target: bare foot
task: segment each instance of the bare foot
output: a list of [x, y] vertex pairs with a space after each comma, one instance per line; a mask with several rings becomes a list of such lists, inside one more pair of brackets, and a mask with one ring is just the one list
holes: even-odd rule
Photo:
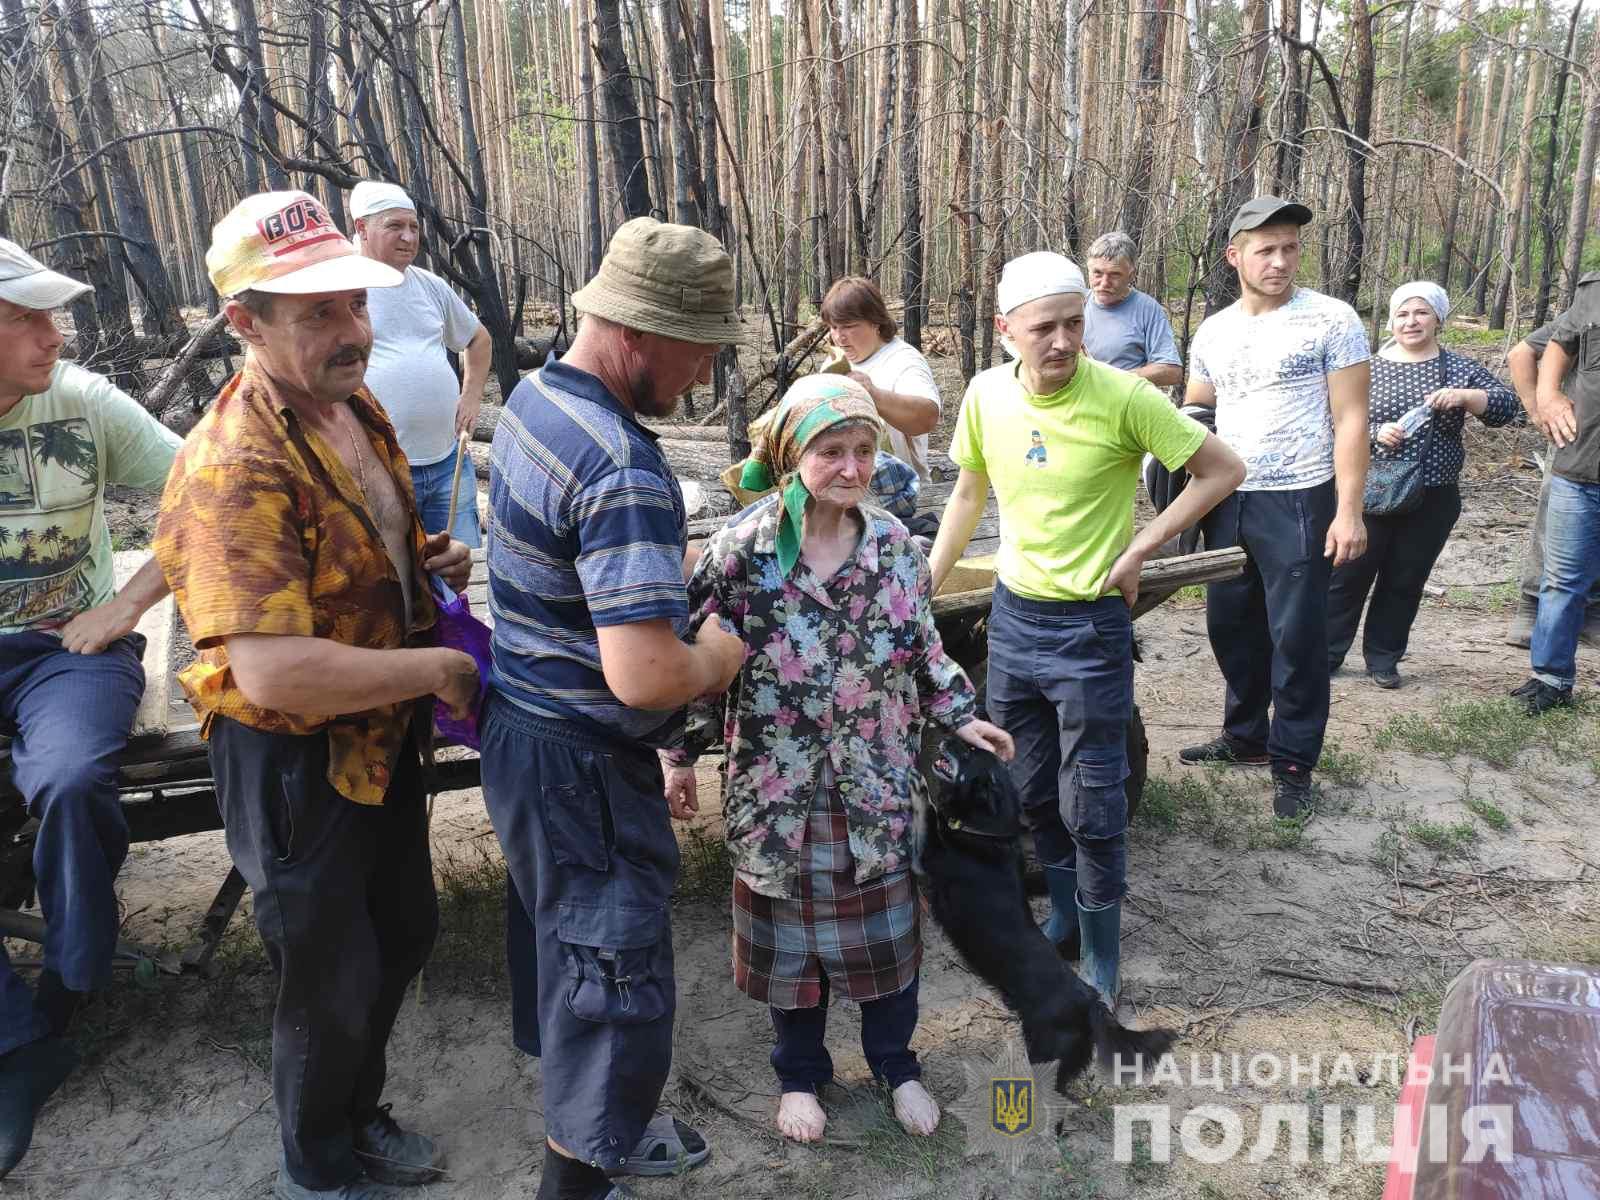
[[907, 1133], [918, 1136], [928, 1136], [934, 1132], [940, 1120], [940, 1109], [936, 1102], [919, 1081], [911, 1080], [896, 1087], [892, 1094], [895, 1115]]
[[814, 1143], [822, 1140], [827, 1118], [815, 1095], [809, 1092], [789, 1091], [782, 1094], [777, 1116], [777, 1127], [784, 1137], [802, 1143]]

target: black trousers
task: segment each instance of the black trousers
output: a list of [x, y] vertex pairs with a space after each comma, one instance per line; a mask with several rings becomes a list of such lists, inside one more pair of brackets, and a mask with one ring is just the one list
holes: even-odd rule
[[1333, 481], [1310, 488], [1284, 491], [1243, 491], [1226, 498], [1204, 520], [1207, 549], [1243, 546], [1249, 557], [1243, 576], [1208, 585], [1207, 628], [1213, 652], [1226, 683], [1224, 732], [1251, 749], [1265, 748], [1273, 760], [1313, 769], [1319, 759], [1329, 711], [1327, 619], [1330, 560], [1324, 557], [1325, 537], [1337, 506]]
[[327, 783], [328, 745], [325, 734], [302, 736], [262, 732], [220, 717], [211, 730], [209, 749], [230, 855], [252, 890], [256, 924], [279, 979], [273, 1022], [273, 1086], [288, 1173], [295, 1182], [312, 1189], [337, 1189], [362, 1173], [353, 1151], [353, 1131], [376, 1114], [386, 1077], [386, 1046], [408, 985], [427, 959], [438, 928], [438, 909], [429, 848], [425, 798], [416, 747], [407, 739], [382, 806], [355, 805]]
[[[922, 1076], [921, 1066], [909, 1045], [918, 1020], [919, 978], [915, 977], [902, 991], [861, 1003], [861, 1045], [872, 1075], [892, 1089]], [[815, 1091], [833, 1080], [833, 1062], [825, 1044], [829, 994], [828, 977], [821, 975], [821, 994], [817, 1006], [789, 1010], [769, 1008], [776, 1039], [770, 1061], [784, 1091]]]
[[1360, 558], [1335, 569], [1331, 576], [1328, 619], [1330, 669], [1340, 665], [1351, 647], [1364, 605], [1367, 611], [1362, 643], [1366, 667], [1369, 671], [1394, 670], [1405, 652], [1427, 579], [1461, 512], [1460, 487], [1452, 484], [1426, 488], [1420, 507], [1399, 516], [1367, 516], [1365, 522], [1368, 534], [1368, 551]]

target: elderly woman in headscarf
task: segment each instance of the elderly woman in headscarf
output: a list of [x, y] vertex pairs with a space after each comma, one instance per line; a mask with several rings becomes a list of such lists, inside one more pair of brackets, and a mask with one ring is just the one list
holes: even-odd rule
[[666, 797], [676, 818], [697, 812], [693, 759], [717, 740], [727, 742], [723, 819], [734, 864], [733, 965], [736, 987], [769, 1007], [777, 1042], [770, 1059], [782, 1087], [776, 1125], [786, 1138], [820, 1141], [827, 1119], [815, 1093], [834, 1076], [824, 1037], [829, 994], [860, 1004], [862, 1049], [873, 1076], [892, 1090], [894, 1114], [909, 1134], [931, 1135], [939, 1119], [939, 1107], [920, 1082], [921, 1068], [909, 1044], [916, 1024], [921, 941], [910, 846], [914, 809], [924, 786], [917, 767], [921, 727], [929, 720], [968, 743], [1010, 758], [1013, 744], [1003, 731], [975, 716], [976, 694], [962, 670], [945, 653], [932, 616], [929, 566], [900, 521], [867, 501], [882, 421], [866, 388], [845, 376], [813, 375], [794, 383], [758, 434], [741, 478], [748, 491], [775, 490], [711, 539], [688, 586], [694, 620], [721, 619], [747, 644], [745, 667], [727, 692], [723, 721], [711, 701], [691, 710], [686, 745], [667, 754]]
[[1369, 540], [1366, 554], [1333, 570], [1329, 606], [1329, 668], [1338, 669], [1351, 646], [1364, 605], [1367, 609], [1363, 643], [1366, 671], [1377, 686], [1393, 689], [1401, 685], [1398, 670], [1429, 574], [1462, 510], [1458, 478], [1465, 456], [1462, 434], [1468, 413], [1492, 427], [1510, 424], [1519, 409], [1514, 393], [1481, 364], [1441, 347], [1438, 336], [1451, 308], [1445, 291], [1429, 281], [1415, 281], [1397, 288], [1390, 297], [1390, 341], [1373, 360], [1368, 413], [1376, 456], [1421, 459], [1424, 487], [1422, 503], [1403, 514], [1365, 517]]

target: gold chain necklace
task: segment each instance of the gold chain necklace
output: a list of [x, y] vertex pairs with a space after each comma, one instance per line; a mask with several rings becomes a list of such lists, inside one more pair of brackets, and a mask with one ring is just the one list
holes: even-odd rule
[[347, 430], [356, 457], [360, 487], [364, 498], [368, 496], [364, 457], [360, 449], [360, 440], [353, 430]]

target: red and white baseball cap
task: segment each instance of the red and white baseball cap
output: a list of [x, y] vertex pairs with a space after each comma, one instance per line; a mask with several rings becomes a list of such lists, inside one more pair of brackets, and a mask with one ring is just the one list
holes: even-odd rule
[[28, 309], [49, 310], [64, 305], [93, 290], [92, 286], [51, 270], [15, 242], [0, 237], [0, 298]]
[[391, 267], [362, 255], [339, 230], [320, 201], [303, 191], [258, 193], [244, 199], [214, 226], [212, 241], [206, 255], [207, 273], [220, 296], [227, 298], [248, 290], [277, 294], [312, 294], [401, 285], [404, 277]]

